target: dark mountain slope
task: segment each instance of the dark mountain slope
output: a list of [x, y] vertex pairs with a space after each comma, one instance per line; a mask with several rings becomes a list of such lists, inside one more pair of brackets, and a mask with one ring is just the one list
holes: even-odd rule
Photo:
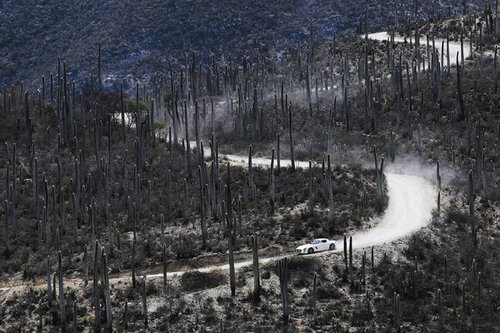
[[[130, 0], [116, 1], [7, 0], [0, 2], [0, 82], [2, 86], [23, 81], [29, 83], [54, 70], [58, 55], [66, 61], [70, 77], [90, 78], [90, 71], [96, 72], [96, 45], [100, 42], [103, 46], [103, 72], [109, 83], [125, 80], [127, 74], [130, 78], [141, 79], [145, 73], [167, 70], [169, 58], [175, 65], [183, 62], [183, 52], [195, 51], [205, 63], [210, 55], [220, 58], [230, 53], [233, 57], [252, 54], [257, 50], [275, 58], [282, 51], [296, 46], [298, 39], [306, 43], [312, 24], [315, 40], [322, 41], [333, 36], [335, 30], [339, 36], [358, 32], [360, 17], [368, 12], [368, 30], [373, 31], [385, 29], [415, 12], [415, 1], [383, 0], [333, 0], [301, 1], [297, 0], [275, 1], [243, 1], [239, 0], [219, 1], [192, 0], [188, 1], [167, 1], [157, 0], [135, 1]], [[449, 13], [448, 4], [452, 6], [452, 14], [462, 10], [460, 1], [441, 1], [440, 6], [434, 1], [419, 1], [421, 18]]]

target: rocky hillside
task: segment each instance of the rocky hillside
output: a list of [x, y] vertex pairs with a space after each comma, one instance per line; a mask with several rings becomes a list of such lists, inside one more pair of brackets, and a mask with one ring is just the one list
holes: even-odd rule
[[[183, 52], [195, 51], [205, 63], [210, 55], [219, 59], [230, 54], [232, 58], [253, 54], [258, 50], [268, 56], [278, 58], [291, 47], [308, 42], [312, 26], [314, 40], [319, 43], [332, 37], [335, 31], [340, 35], [348, 35], [358, 31], [360, 19], [367, 12], [370, 31], [382, 30], [398, 22], [403, 23], [408, 15], [413, 16], [415, 11], [415, 1], [359, 0], [355, 5], [349, 0], [270, 1], [260, 0], [248, 2], [239, 0], [223, 1], [192, 0], [188, 1], [162, 0], [131, 1], [98, 1], [8, 0], [0, 2], [0, 86], [35, 81], [55, 70], [58, 55], [67, 62], [70, 78], [89, 78], [92, 71], [96, 73], [95, 59], [97, 43], [103, 43], [104, 72], [109, 84], [146, 78], [148, 72], [167, 71], [169, 59], [177, 69], [183, 62]], [[418, 1], [420, 18], [425, 18], [438, 15], [447, 15], [462, 11], [462, 1]], [[468, 1], [470, 11], [476, 7], [472, 3], [483, 3], [478, 0]]]

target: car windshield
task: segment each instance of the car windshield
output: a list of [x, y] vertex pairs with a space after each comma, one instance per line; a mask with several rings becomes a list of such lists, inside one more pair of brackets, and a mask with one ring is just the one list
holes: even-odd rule
[[313, 244], [319, 244], [320, 242], [320, 240], [314, 240], [310, 243]]

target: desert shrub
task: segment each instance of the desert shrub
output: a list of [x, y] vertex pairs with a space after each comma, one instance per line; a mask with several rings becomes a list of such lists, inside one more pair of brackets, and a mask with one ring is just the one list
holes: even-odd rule
[[417, 258], [418, 260], [422, 260], [426, 258], [426, 249], [430, 249], [432, 245], [430, 239], [421, 232], [413, 234], [408, 242], [407, 249], [406, 247], [405, 253], [409, 259]]
[[210, 288], [214, 288], [222, 284], [226, 283], [227, 279], [226, 276], [220, 273], [205, 273], [195, 270], [186, 273], [182, 276], [180, 284], [183, 291], [195, 291], [202, 290]]
[[179, 240], [174, 247], [177, 258], [180, 259], [192, 258], [200, 254], [202, 252], [201, 251], [196, 241], [192, 235], [189, 235], [185, 236], [180, 236]]
[[456, 208], [451, 208], [447, 213], [446, 217], [445, 218], [445, 222], [449, 224], [450, 223], [455, 223], [459, 229], [461, 229], [465, 227], [469, 222], [469, 215], [460, 211]]
[[296, 256], [289, 259], [288, 264], [288, 268], [290, 272], [299, 272], [307, 274], [309, 273], [312, 274], [321, 270], [321, 265], [319, 259], [312, 257], [300, 256]]
[[319, 286], [318, 285], [317, 292], [317, 298], [320, 300], [338, 299], [342, 297], [342, 295], [338, 290], [337, 286], [333, 283], [326, 283]]

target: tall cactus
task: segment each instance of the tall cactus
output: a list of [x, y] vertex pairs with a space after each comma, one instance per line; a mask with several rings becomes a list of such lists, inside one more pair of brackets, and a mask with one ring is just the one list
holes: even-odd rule
[[101, 325], [101, 317], [100, 296], [98, 283], [99, 277], [98, 270], [99, 264], [98, 266], [99, 252], [99, 245], [98, 241], [95, 242], [94, 253], [93, 278], [93, 297], [94, 313], [95, 315], [94, 320], [94, 324], [95, 330], [100, 331]]
[[275, 152], [273, 148], [272, 150], [271, 165], [269, 170], [270, 184], [269, 188], [270, 194], [269, 192], [270, 198], [269, 197], [270, 210], [270, 216], [274, 215], [275, 203], [275, 186], [274, 165], [274, 156]]
[[73, 302], [73, 333], [77, 333], [78, 331], [78, 327], [77, 310], [77, 304], [75, 299]]
[[395, 318], [395, 326], [397, 331], [400, 332], [401, 330], [401, 323], [400, 304], [400, 295], [395, 293], [394, 294], [394, 300]]
[[132, 245], [132, 262], [131, 266], [132, 272], [132, 283], [134, 289], [136, 286], [136, 279], [135, 262], [136, 242], [136, 241], [134, 238]]
[[438, 314], [441, 314], [442, 304], [442, 298], [441, 289], [437, 289], [436, 296], [437, 300], [437, 304]]
[[260, 275], [259, 268], [258, 249], [257, 238], [256, 236], [252, 236], [252, 244], [253, 266], [253, 273], [254, 285], [253, 298], [254, 302], [258, 302], [260, 299]]
[[292, 171], [295, 171], [295, 159], [294, 150], [293, 131], [293, 126], [292, 111], [292, 107], [290, 104], [289, 111], [289, 125], [290, 149], [290, 153], [291, 165]]
[[311, 119], [312, 117], [312, 107], [311, 88], [311, 71], [309, 63], [307, 66], [306, 81], [307, 100], [308, 101], [309, 115]]
[[[280, 172], [280, 158], [281, 160], [280, 153], [280, 135], [278, 132], [277, 137], [276, 157], [277, 161], [277, 174], [281, 173]], [[500, 126], [499, 127], [500, 129]]]
[[146, 328], [149, 326], [148, 319], [147, 300], [146, 293], [146, 277], [143, 277], [142, 282], [142, 297], [143, 309], [144, 323]]
[[347, 237], [344, 233], [343, 241], [344, 239], [343, 246], [344, 260], [345, 268], [346, 273], [348, 270], [348, 264], [347, 247]]
[[288, 330], [289, 311], [288, 300], [288, 262], [286, 257], [278, 261], [278, 268], [280, 285], [281, 295], [282, 307], [283, 331], [286, 333]]
[[48, 302], [50, 303], [52, 302], [52, 298], [51, 281], [51, 271], [50, 262], [50, 258], [51, 257], [47, 256], [46, 263], [46, 268], [47, 286], [47, 290]]
[[384, 158], [382, 158], [382, 160], [380, 164], [380, 168], [379, 168], [377, 156], [377, 148], [375, 147], [373, 148], [375, 165], [376, 175], [377, 191], [379, 196], [383, 196], [384, 192], [383, 172], [384, 162]]
[[313, 178], [312, 167], [312, 163], [313, 162], [309, 161], [309, 197], [308, 201], [309, 213], [311, 216], [313, 213], [314, 206], [313, 191]]
[[231, 218], [230, 219], [229, 214], [226, 213], [225, 218], [226, 216], [226, 220], [228, 231], [228, 248], [229, 262], [230, 282], [231, 296], [234, 297], [235, 295], [236, 284], [235, 279], [234, 255], [233, 250], [233, 225], [232, 227], [233, 222]]
[[187, 104], [185, 100], [184, 101], [184, 108], [185, 128], [185, 133], [186, 151], [187, 155], [186, 156], [186, 162], [187, 170], [189, 178], [193, 177], [192, 176], [191, 165], [191, 153], [189, 137], [189, 130], [188, 119]]
[[39, 333], [43, 332], [43, 320], [42, 303], [42, 299], [39, 299], [38, 306], [38, 317], [39, 321], [37, 329], [37, 332]]
[[62, 256], [61, 251], [58, 251], [58, 273], [59, 295], [59, 302], [60, 312], [61, 326], [63, 331], [65, 330], [66, 324], [66, 314], [65, 303], [63, 287], [63, 273], [62, 260]]
[[[254, 188], [253, 174], [252, 161], [252, 147], [250, 144], [249, 148], [248, 163], [248, 181], [249, 187], [252, 193], [252, 189]], [[256, 200], [255, 199], [252, 195], [252, 200]], [[229, 175], [229, 171], [228, 169], [228, 173]]]
[[105, 255], [104, 250], [102, 255], [103, 265], [104, 286], [105, 296], [106, 318], [106, 328], [108, 332], [112, 332], [112, 311], [111, 307], [110, 288], [108, 270], [108, 263], [106, 253]]
[[318, 313], [316, 301], [317, 295], [316, 291], [317, 281], [317, 275], [318, 274], [314, 273], [313, 280], [313, 288], [312, 297], [313, 315], [314, 320], [316, 323], [317, 319]]
[[351, 287], [355, 286], [354, 285], [353, 270], [353, 261], [352, 240], [352, 236], [350, 236], [349, 239], [349, 270]]
[[163, 273], [163, 288], [164, 292], [166, 292], [167, 284], [167, 265], [166, 250], [166, 246], [165, 242], [162, 242], [162, 255]]
[[469, 211], [469, 215], [471, 226], [474, 245], [475, 247], [477, 244], [477, 234], [475, 218], [474, 213], [474, 203], [475, 199], [473, 181], [473, 175], [472, 170], [469, 171], [468, 180], [468, 195]]
[[436, 172], [437, 179], [438, 189], [441, 189], [441, 181], [440, 168], [440, 164], [439, 159], [436, 164], [437, 171]]
[[327, 176], [326, 178], [327, 182], [329, 209], [329, 216], [328, 221], [332, 231], [335, 227], [335, 210], [334, 201], [333, 186], [332, 173], [329, 167], [327, 171]]

